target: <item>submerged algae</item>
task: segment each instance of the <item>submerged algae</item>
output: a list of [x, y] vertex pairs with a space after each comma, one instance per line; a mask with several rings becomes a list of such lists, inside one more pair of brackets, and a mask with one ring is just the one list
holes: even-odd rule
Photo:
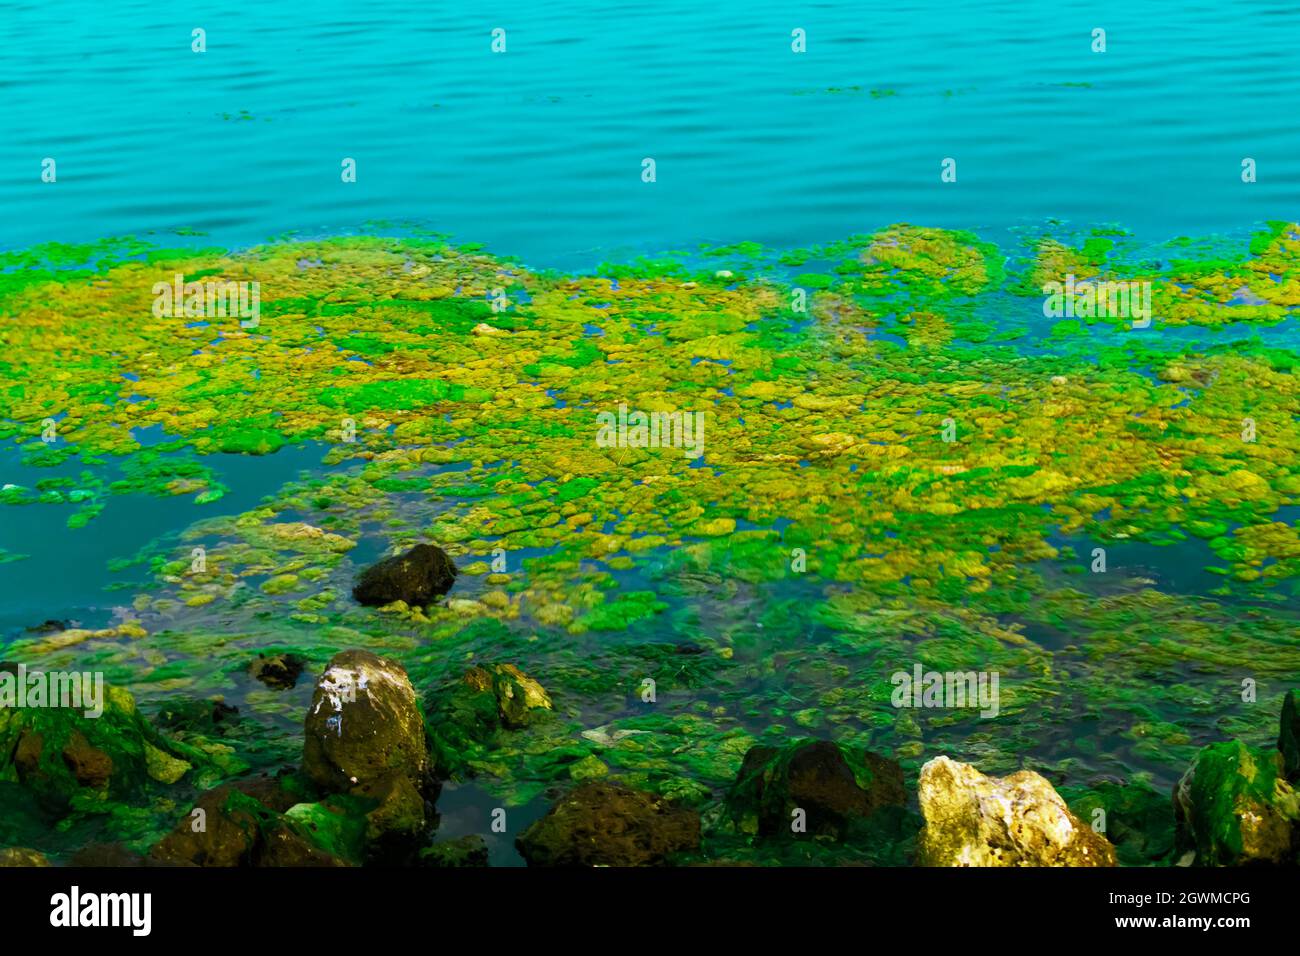
[[[479, 661], [512, 662], [548, 689], [556, 708], [544, 719], [484, 736], [450, 734], [451, 767], [516, 803], [602, 768], [633, 786], [715, 811], [751, 746], [832, 728], [841, 745], [895, 754], [911, 774], [937, 749], [1002, 774], [1031, 758], [1077, 788], [1105, 773], [1170, 783], [1223, 722], [1255, 734], [1276, 692], [1270, 681], [1296, 676], [1296, 536], [1280, 515], [1300, 498], [1294, 349], [1189, 338], [1117, 338], [1090, 324], [1061, 336], [1014, 313], [1047, 274], [1144, 276], [1109, 243], [1039, 243], [1030, 259], [1014, 260], [968, 234], [898, 225], [772, 265], [737, 247], [724, 270], [648, 265], [587, 277], [544, 274], [439, 242], [369, 239], [277, 244], [234, 255], [164, 252], [87, 271], [13, 273], [0, 289], [1, 341], [24, 362], [7, 369], [0, 410], [13, 436], [33, 442], [53, 417], [58, 438], [39, 452], [82, 459], [95, 501], [145, 488], [209, 494], [213, 453], [272, 453], [284, 443], [332, 442], [326, 466], [244, 515], [196, 522], [182, 548], [149, 555], [154, 581], [134, 602], [150, 634], [130, 642], [106, 635], [63, 646], [24, 637], [7, 652], [53, 666], [95, 664], [142, 696], [227, 694], [262, 731], [230, 740], [240, 757], [261, 767], [290, 754], [306, 691], [262, 692], [247, 672], [258, 651], [296, 654], [317, 670], [338, 650], [363, 647], [401, 661], [423, 694]], [[1239, 261], [1175, 263], [1158, 275], [1156, 327], [1276, 324], [1295, 303], [1295, 227], [1277, 226]], [[1112, 571], [1096, 575], [1059, 545], [1058, 534], [1084, 534], [1099, 547], [1200, 538], [1221, 564], [1222, 594], [1173, 594]], [[360, 609], [346, 597], [358, 570], [384, 553], [436, 541], [465, 571], [448, 606]], [[195, 327], [151, 315], [148, 291], [158, 277], [201, 269], [261, 282], [264, 310], [258, 329]], [[961, 711], [896, 711], [889, 703], [889, 674], [917, 663], [939, 671], [999, 671], [1002, 717], [993, 724]], [[624, 404], [650, 412], [703, 412], [708, 438], [699, 462], [662, 448], [597, 446], [596, 413]], [[156, 425], [188, 459], [162, 459], [133, 436]], [[94, 459], [125, 455], [127, 483], [93, 483]], [[1231, 305], [1227, 290], [1240, 282], [1268, 306]], [[1242, 679], [1262, 680], [1259, 705], [1241, 703]], [[840, 263], [822, 277], [803, 270], [816, 258]], [[132, 402], [106, 388], [130, 375]], [[1191, 276], [1208, 302], [1179, 287]]]

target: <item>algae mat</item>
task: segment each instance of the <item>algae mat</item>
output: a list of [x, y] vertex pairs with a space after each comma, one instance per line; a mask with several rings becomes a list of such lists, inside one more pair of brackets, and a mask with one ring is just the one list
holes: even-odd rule
[[[139, 803], [82, 805], [56, 828], [13, 813], [1, 839], [59, 854], [91, 837], [148, 847], [202, 788], [245, 771], [296, 763], [312, 681], [277, 691], [250, 676], [258, 654], [298, 654], [313, 677], [337, 650], [365, 647], [401, 661], [433, 714], [444, 689], [475, 662], [512, 662], [546, 688], [555, 711], [523, 729], [461, 744], [444, 758], [475, 812], [532, 805], [562, 782], [610, 775], [704, 810], [707, 847], [728, 837], [710, 826], [749, 746], [816, 735], [897, 756], [909, 774], [938, 753], [999, 773], [1030, 765], [1082, 800], [1115, 782], [1169, 789], [1203, 744], [1235, 736], [1262, 745], [1273, 737], [1282, 693], [1300, 681], [1300, 540], [1293, 522], [1300, 490], [1296, 308], [1300, 301], [1300, 226], [1278, 221], [1243, 243], [1180, 240], [1154, 250], [1115, 230], [1082, 236], [1045, 234], [1006, 250], [969, 233], [899, 224], [810, 249], [710, 248], [561, 275], [433, 237], [366, 237], [272, 244], [243, 251], [158, 249], [129, 240], [0, 256], [0, 511], [5, 660], [33, 667], [100, 672], [157, 722], [221, 699], [239, 719], [182, 731], [214, 764]], [[441, 545], [463, 572], [439, 607], [363, 609], [349, 594], [360, 567], [424, 541]], [[900, 706], [898, 674], [996, 674], [997, 706]], [[1146, 289], [1151, 319], [1089, 307], [1054, 315], [1043, 290], [1066, 277]], [[212, 310], [212, 288], [232, 307]]]

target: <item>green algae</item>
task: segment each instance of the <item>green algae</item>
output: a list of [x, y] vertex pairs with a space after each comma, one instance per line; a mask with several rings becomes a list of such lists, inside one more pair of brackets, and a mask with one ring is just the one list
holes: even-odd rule
[[[1062, 272], [1153, 281], [1157, 329], [1277, 326], [1298, 302], [1295, 226], [1275, 223], [1245, 250], [1175, 258], [1158, 268], [1131, 259], [1125, 236], [1096, 234], [1075, 245], [1041, 239], [1018, 259], [968, 233], [902, 225], [809, 250], [774, 252], [748, 242], [703, 252], [727, 269], [672, 258], [608, 266], [590, 277], [544, 274], [445, 242], [370, 238], [275, 244], [243, 253], [59, 251], [61, 268], [8, 273], [0, 289], [7, 359], [0, 411], [34, 467], [80, 461], [88, 476], [0, 491], [0, 508], [78, 504], [68, 521], [83, 525], [124, 493], [190, 494], [205, 508], [221, 498], [211, 455], [265, 455], [307, 439], [333, 443], [326, 470], [242, 516], [196, 522], [180, 547], [143, 556], [153, 581], [136, 599], [148, 638], [93, 637], [64, 647], [24, 638], [10, 650], [49, 665], [93, 663], [142, 696], [236, 694], [251, 726], [223, 739], [238, 759], [261, 766], [290, 755], [303, 700], [245, 686], [247, 659], [267, 647], [299, 654], [318, 669], [336, 649], [365, 646], [401, 658], [423, 692], [448, 773], [521, 803], [561, 781], [603, 774], [704, 807], [717, 806], [749, 746], [815, 730], [899, 756], [908, 772], [941, 751], [999, 773], [1018, 768], [1025, 752], [1079, 783], [1100, 772], [1176, 777], [1222, 720], [1246, 737], [1261, 732], [1272, 683], [1252, 710], [1238, 702], [1241, 680], [1282, 681], [1300, 673], [1293, 608], [1300, 547], [1282, 512], [1300, 496], [1294, 350], [1259, 342], [1099, 338], [1110, 320], [1017, 323], [1005, 317]], [[349, 601], [356, 543], [378, 539], [388, 551], [430, 539], [482, 573], [443, 607], [365, 611]], [[1179, 594], [1089, 573], [1061, 536], [1098, 544], [1206, 542], [1203, 563], [1222, 572], [1222, 594]], [[264, 289], [261, 327], [194, 328], [150, 315], [150, 286], [174, 274], [256, 277]], [[548, 687], [557, 711], [521, 729], [495, 727], [485, 703], [442, 698], [471, 659], [511, 661]], [[972, 712], [896, 710], [888, 677], [920, 662], [926, 669], [1000, 672], [1002, 716], [991, 724]], [[596, 446], [594, 413], [622, 403], [647, 410], [702, 410], [708, 426], [701, 463], [670, 449]], [[161, 425], [168, 445], [141, 449], [131, 430]], [[31, 447], [48, 415], [60, 415], [57, 444]], [[123, 461], [120, 481], [96, 477], [101, 457]], [[128, 328], [102, 319], [109, 308], [137, 316]], [[1083, 727], [1105, 732], [1107, 747], [1089, 749]], [[1153, 859], [1156, 838], [1120, 858]], [[490, 307], [496, 289], [509, 290], [505, 312]], [[1264, 304], [1230, 304], [1242, 287]], [[127, 403], [120, 376], [147, 402]]]

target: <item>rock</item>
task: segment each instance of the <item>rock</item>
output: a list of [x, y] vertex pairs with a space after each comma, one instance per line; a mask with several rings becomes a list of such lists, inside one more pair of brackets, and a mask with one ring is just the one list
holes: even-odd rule
[[62, 757], [79, 785], [96, 789], [105, 787], [111, 778], [113, 770], [113, 761], [107, 753], [92, 746], [80, 731], [74, 729], [62, 750]]
[[1283, 775], [1284, 753], [1270, 748], [1250, 748], [1238, 740], [1203, 747], [1173, 792], [1178, 849], [1195, 853], [1194, 863], [1199, 866], [1296, 863], [1296, 832], [1300, 817], [1300, 796]]
[[1104, 835], [1115, 848], [1119, 864], [1123, 866], [1148, 866], [1171, 863], [1175, 847], [1173, 810], [1168, 796], [1137, 780], [1122, 784], [1107, 782], [1084, 788], [1062, 788], [1058, 791], [1078, 818], [1091, 825], [1098, 809], [1104, 811]]
[[307, 662], [305, 658], [291, 653], [268, 655], [261, 654], [250, 664], [249, 673], [253, 678], [275, 690], [286, 690], [294, 687]]
[[918, 840], [917, 864], [928, 866], [1116, 866], [1116, 854], [1111, 844], [1072, 814], [1048, 781], [1039, 774], [1025, 769], [1003, 778], [987, 777], [972, 766], [941, 756], [926, 763], [921, 770], [919, 785], [920, 808], [926, 824]]
[[455, 840], [437, 843], [420, 851], [419, 862], [422, 866], [441, 868], [456, 868], [485, 867], [489, 866], [489, 853], [487, 845], [480, 835], [468, 835]]
[[317, 683], [306, 720], [303, 771], [324, 792], [347, 793], [378, 783], [394, 773], [422, 782], [430, 771], [424, 724], [412, 685], [402, 665], [364, 650], [348, 650], [335, 655]]
[[412, 849], [428, 826], [431, 811], [426, 802], [436, 795], [423, 718], [405, 670], [395, 662], [362, 650], [349, 650], [334, 656], [317, 684], [306, 720], [303, 774], [324, 792], [362, 797], [371, 802], [365, 834], [374, 854], [389, 861]]
[[664, 865], [671, 855], [698, 849], [700, 842], [700, 817], [696, 811], [677, 807], [662, 798], [617, 784], [602, 781], [583, 784], [558, 801], [547, 814], [527, 828], [516, 841], [516, 846], [530, 865], [571, 867]]
[[[263, 777], [221, 786], [200, 796], [194, 811], [182, 818], [174, 830], [149, 850], [150, 863], [203, 867], [342, 866], [348, 863], [329, 840], [333, 831], [319, 837], [310, 815], [299, 813], [292, 794], [278, 781]], [[352, 807], [334, 811], [344, 817], [350, 813], [356, 827], [363, 826], [364, 817]]]
[[[808, 835], [842, 840], [853, 826], [884, 806], [901, 806], [907, 801], [900, 764], [867, 751], [851, 762], [840, 747], [831, 741], [802, 740], [783, 748], [756, 746], [748, 751], [726, 801], [729, 811], [740, 832], [767, 837]], [[804, 825], [803, 831], [792, 828], [796, 820]]]
[[67, 866], [79, 868], [133, 868], [145, 866], [147, 860], [131, 850], [121, 843], [91, 843], [81, 848], [67, 860]]
[[540, 683], [524, 674], [517, 666], [508, 663], [473, 667], [463, 676], [463, 683], [475, 692], [486, 692], [491, 694], [496, 701], [498, 718], [502, 725], [510, 729], [522, 728], [528, 724], [531, 711], [537, 709], [552, 710], [552, 701]]
[[46, 812], [62, 816], [75, 796], [94, 794], [96, 799], [124, 799], [138, 795], [150, 785], [175, 783], [197, 766], [209, 769], [215, 758], [199, 749], [159, 733], [137, 709], [133, 697], [123, 689], [100, 684], [103, 712], [97, 717], [87, 716], [87, 711], [96, 709], [87, 701], [84, 707], [0, 707], [0, 779], [15, 780], [36, 797]]
[[52, 863], [41, 853], [33, 849], [17, 847], [0, 848], [0, 868], [31, 867], [50, 867]]
[[1293, 785], [1300, 784], [1300, 706], [1298, 706], [1295, 691], [1288, 691], [1284, 699], [1281, 715], [1278, 749], [1282, 756], [1282, 771], [1286, 780]]
[[361, 604], [371, 606], [384, 606], [400, 600], [409, 605], [425, 607], [451, 589], [457, 573], [454, 563], [442, 549], [434, 545], [420, 544], [403, 554], [385, 559], [366, 569], [362, 574], [353, 590], [353, 596]]
[[439, 776], [456, 776], [466, 773], [476, 760], [484, 758], [496, 746], [503, 742], [500, 738], [505, 734], [537, 722], [539, 718], [551, 715], [552, 701], [540, 684], [512, 664], [486, 664], [473, 667], [460, 676], [431, 690], [426, 697], [426, 711], [429, 715], [430, 735]]
[[201, 700], [190, 698], [179, 698], [162, 703], [157, 714], [157, 721], [164, 728], [171, 731], [194, 732], [207, 736], [220, 736], [238, 724], [239, 708], [227, 704], [221, 699]]
[[149, 856], [152, 861], [165, 864], [207, 867], [231, 867], [252, 865], [254, 850], [260, 843], [262, 831], [274, 822], [275, 812], [258, 800], [240, 792], [230, 784], [205, 793], [198, 799], [195, 810], [181, 819], [175, 829], [150, 849]]

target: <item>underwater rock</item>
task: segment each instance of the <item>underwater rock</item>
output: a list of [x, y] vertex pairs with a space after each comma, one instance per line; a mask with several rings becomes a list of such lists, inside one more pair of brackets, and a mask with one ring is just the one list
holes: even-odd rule
[[457, 569], [449, 556], [436, 545], [420, 544], [403, 554], [385, 559], [371, 566], [363, 572], [353, 590], [353, 596], [361, 604], [371, 606], [383, 606], [400, 600], [409, 605], [424, 607], [451, 589], [457, 574]]
[[729, 810], [740, 831], [765, 837], [803, 834], [842, 839], [855, 821], [867, 818], [878, 808], [891, 805], [902, 806], [906, 801], [902, 769], [898, 762], [867, 752], [852, 762], [835, 742], [823, 740], [802, 740], [782, 748], [755, 746], [746, 753], [742, 766], [726, 799]]
[[917, 864], [927, 866], [1116, 866], [1116, 853], [1110, 843], [1073, 815], [1049, 782], [1034, 771], [1022, 770], [1002, 778], [984, 776], [975, 767], [940, 756], [923, 765], [920, 775], [919, 798], [925, 825], [918, 840]]
[[303, 773], [324, 792], [360, 796], [374, 802], [366, 817], [366, 837], [374, 854], [387, 860], [399, 855], [427, 829], [429, 815], [426, 797], [436, 796], [423, 717], [417, 705], [415, 693], [404, 669], [397, 663], [363, 650], [348, 650], [334, 656], [318, 682], [306, 720]]
[[657, 795], [602, 781], [583, 784], [559, 800], [544, 817], [536, 821], [519, 836], [515, 844], [530, 866], [580, 867], [593, 866], [645, 866], [666, 864], [669, 855], [698, 849], [700, 842], [700, 815], [695, 811], [675, 806]]
[[[1060, 788], [1059, 792], [1076, 816], [1088, 823], [1104, 819], [1104, 836], [1115, 848], [1119, 864], [1125, 866], [1147, 866], [1172, 863], [1175, 846], [1173, 809], [1168, 796], [1137, 780], [1122, 784], [1107, 782], [1084, 788]], [[1098, 817], [1097, 810], [1103, 811], [1104, 817]]]
[[0, 848], [0, 868], [25, 867], [50, 867], [52, 863], [41, 853], [33, 849], [18, 847]]
[[210, 736], [222, 734], [239, 723], [239, 708], [226, 704], [223, 699], [200, 700], [189, 698], [179, 698], [163, 702], [157, 713], [157, 722], [167, 730], [183, 732], [195, 732]]
[[305, 658], [291, 653], [268, 655], [259, 654], [257, 659], [250, 664], [249, 673], [254, 678], [272, 689], [281, 690], [293, 689], [307, 662]]
[[134, 699], [125, 689], [101, 685], [103, 713], [96, 717], [86, 715], [95, 709], [90, 701], [83, 701], [83, 708], [35, 706], [0, 708], [0, 779], [14, 779], [33, 794], [48, 812], [65, 813], [74, 799], [84, 797], [95, 800], [126, 798], [152, 783], [174, 784], [197, 764], [207, 762], [205, 753], [162, 735], [137, 711]]
[[438, 868], [452, 868], [485, 867], [489, 866], [489, 850], [482, 836], [471, 834], [454, 840], [437, 843], [420, 851], [419, 856], [419, 865]]
[[476, 757], [481, 758], [494, 747], [502, 743], [502, 735], [538, 723], [539, 719], [552, 715], [552, 703], [548, 694], [540, 684], [513, 664], [483, 664], [472, 667], [462, 675], [432, 689], [426, 695], [426, 711], [429, 715], [430, 740], [439, 777], [457, 776], [467, 772]]
[[1176, 821], [1176, 838], [1180, 849], [1195, 851], [1194, 863], [1198, 866], [1296, 863], [1295, 835], [1300, 823], [1300, 797], [1283, 775], [1284, 754], [1270, 748], [1251, 748], [1236, 740], [1203, 747], [1176, 787], [1173, 798]]
[[531, 711], [537, 709], [552, 710], [551, 699], [540, 683], [524, 674], [517, 666], [508, 663], [473, 667], [463, 676], [463, 683], [476, 693], [489, 693], [495, 699], [498, 717], [502, 725], [510, 729], [520, 729], [528, 724]]

